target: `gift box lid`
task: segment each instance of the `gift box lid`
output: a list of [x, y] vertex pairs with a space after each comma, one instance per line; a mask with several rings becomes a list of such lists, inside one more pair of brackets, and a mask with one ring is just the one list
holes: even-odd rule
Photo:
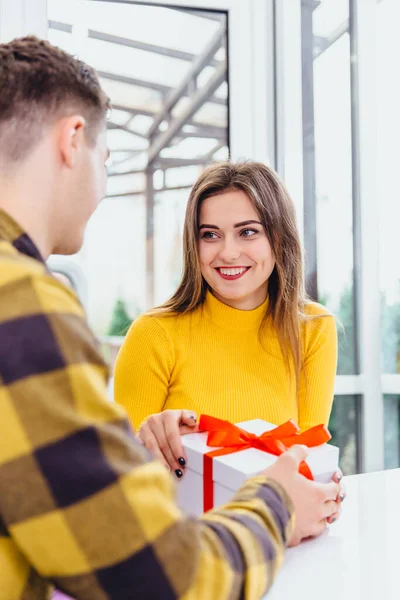
[[[254, 448], [249, 448], [213, 458], [213, 477], [218, 483], [234, 490], [240, 487], [246, 479], [256, 475], [274, 463], [278, 457]], [[309, 455], [306, 461], [316, 479], [320, 481], [329, 480], [338, 467], [339, 449], [329, 443], [309, 449]], [[188, 469], [203, 475], [203, 454], [217, 449], [207, 445], [207, 431], [202, 433], [190, 434], [182, 436], [182, 442], [185, 449], [188, 461]], [[260, 419], [255, 419], [236, 424], [241, 428], [251, 433], [258, 435], [275, 428], [277, 426]]]

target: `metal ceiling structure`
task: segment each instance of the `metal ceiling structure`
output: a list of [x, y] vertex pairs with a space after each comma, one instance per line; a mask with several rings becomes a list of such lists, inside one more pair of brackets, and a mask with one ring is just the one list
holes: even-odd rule
[[[196, 114], [207, 102], [227, 109], [228, 97], [214, 95], [218, 88], [227, 81], [226, 46], [226, 13], [208, 13], [171, 8], [171, 10], [188, 13], [195, 17], [217, 21], [220, 26], [201, 54], [198, 55], [169, 47], [161, 46], [111, 34], [93, 29], [88, 29], [87, 38], [119, 46], [133, 48], [143, 52], [156, 54], [184, 62], [188, 65], [188, 69], [178, 86], [170, 86], [149, 80], [126, 76], [116, 72], [96, 70], [102, 83], [109, 81], [125, 84], [131, 88], [132, 92], [129, 96], [133, 104], [114, 103], [112, 98], [113, 110], [108, 125], [109, 130], [125, 131], [132, 138], [132, 148], [125, 139], [123, 147], [112, 149], [112, 153], [129, 152], [134, 156], [142, 153], [147, 155], [143, 168], [123, 170], [110, 168], [110, 177], [143, 171], [148, 168], [159, 169], [182, 166], [204, 164], [212, 161], [215, 154], [228, 143], [226, 123], [219, 125], [212, 121], [202, 120], [196, 122]], [[189, 138], [213, 140], [212, 148], [200, 156], [168, 159], [162, 157], [162, 150], [172, 147]], [[154, 91], [160, 96], [160, 110], [152, 110], [139, 104], [134, 106], [135, 88]], [[49, 29], [65, 33], [72, 34], [74, 25], [49, 19]], [[215, 72], [203, 87], [198, 87], [198, 79], [207, 67], [211, 67]], [[136, 116], [150, 118], [147, 130], [142, 131], [136, 128], [134, 122]], [[127, 112], [127, 119], [122, 122], [115, 122], [113, 115], [121, 112]], [[183, 109], [177, 116], [173, 111], [183, 99], [187, 100]], [[135, 136], [147, 141], [146, 148], [137, 148]], [[225, 57], [219, 60], [215, 56], [221, 48]], [[120, 166], [126, 159], [122, 161], [112, 160], [113, 166]]]
[[[97, 26], [92, 28], [92, 17], [86, 15], [82, 58], [95, 66], [103, 88], [110, 97], [113, 107], [108, 123], [111, 160], [108, 198], [143, 195], [146, 199], [146, 230], [147, 246], [146, 259], [148, 304], [152, 306], [154, 295], [154, 266], [153, 231], [154, 205], [157, 195], [164, 192], [188, 189], [190, 185], [181, 185], [165, 174], [170, 169], [191, 166], [202, 166], [215, 160], [228, 157], [228, 85], [227, 62], [227, 13], [221, 12], [190, 10], [168, 7], [171, 20], [191, 20], [197, 52], [178, 43], [160, 44], [136, 36], [116, 35], [127, 31], [111, 20], [99, 28], [99, 21], [93, 18]], [[49, 22], [49, 36], [51, 41], [67, 47], [82, 24], [53, 18]], [[151, 64], [151, 60], [170, 61], [167, 70], [172, 75], [170, 83], [165, 73], [157, 72], [149, 66], [147, 71], [142, 68], [144, 60]], [[162, 172], [162, 186], [154, 187], [154, 171]], [[126, 181], [125, 189], [112, 185], [118, 181]], [[119, 2], [105, 3], [101, 1], [89, 4], [108, 4], [110, 8]], [[146, 7], [157, 18], [156, 8]], [[207, 26], [208, 37], [201, 35]], [[100, 52], [104, 60], [96, 60]], [[199, 43], [204, 37], [204, 42], [199, 50]], [[111, 60], [112, 56], [118, 57], [118, 62]], [[127, 62], [133, 57], [132, 66]], [[90, 51], [95, 57], [94, 63]]]

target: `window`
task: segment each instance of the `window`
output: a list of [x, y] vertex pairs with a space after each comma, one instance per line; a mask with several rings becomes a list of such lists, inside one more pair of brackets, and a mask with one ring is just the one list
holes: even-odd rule
[[67, 256], [60, 256], [51, 256], [47, 262], [47, 266], [60, 282], [71, 287], [75, 292], [83, 306], [86, 308], [87, 304], [87, 282], [83, 271], [76, 260], [74, 258]]
[[385, 446], [385, 468], [396, 468], [400, 467], [400, 395], [390, 394], [384, 395], [384, 414], [385, 434], [384, 438]]
[[306, 256], [306, 287], [310, 296], [328, 307], [338, 318], [344, 327], [339, 327], [340, 349], [339, 353], [338, 374], [347, 375], [356, 373], [354, 328], [353, 241], [351, 90], [350, 67], [349, 3], [341, 1], [324, 0], [320, 2], [302, 2], [302, 62], [303, 140], [304, 240]]
[[[301, 43], [302, 57], [301, 76], [303, 175], [303, 213], [304, 241], [306, 261], [306, 290], [310, 297], [326, 306], [338, 318], [339, 355], [338, 360], [338, 375], [353, 375], [357, 373], [357, 362], [354, 271], [353, 180], [352, 102], [349, 18], [349, 1], [323, 0], [319, 2], [303, 0], [301, 4]], [[357, 472], [359, 465], [359, 422], [361, 411], [359, 396], [340, 393], [335, 396], [334, 405], [329, 426], [335, 443], [341, 448], [341, 467], [345, 473]]]
[[400, 4], [392, 0], [382, 0], [377, 6], [377, 114], [378, 118], [377, 153], [377, 172], [380, 213], [380, 270], [382, 302], [382, 349], [384, 373], [393, 374], [400, 373], [400, 240], [399, 234], [400, 208], [398, 185], [398, 142], [400, 135], [400, 81], [398, 73], [397, 58], [400, 48], [396, 27], [400, 14]]
[[382, 314], [381, 341], [383, 376], [384, 406], [384, 418], [385, 468], [395, 468], [400, 466], [400, 259], [400, 238], [399, 234], [400, 212], [398, 181], [398, 141], [400, 134], [400, 117], [399, 113], [400, 91], [397, 58], [400, 48], [396, 26], [400, 17], [400, 4], [392, 0], [383, 0], [376, 5], [377, 51], [377, 170], [379, 214], [380, 256], [380, 283]]
[[[180, 274], [179, 235], [188, 188], [203, 166], [202, 157], [215, 149], [214, 157], [227, 157], [228, 148], [234, 159], [251, 158], [275, 164], [294, 199], [308, 255], [308, 290], [312, 296], [325, 303], [343, 321], [335, 402], [330, 427], [341, 450], [344, 470], [376, 470], [399, 465], [398, 405], [400, 396], [399, 253], [397, 182], [397, 142], [400, 132], [398, 71], [397, 67], [399, 0], [237, 0], [147, 0], [147, 5], [133, 0], [101, 2], [97, 0], [12, 0], [13, 10], [3, 12], [0, 27], [1, 41], [29, 33], [45, 36], [47, 23], [50, 40], [96, 65], [115, 105], [108, 129], [113, 156], [108, 196], [89, 225], [83, 250], [70, 260], [81, 267], [87, 279], [88, 317], [98, 333], [108, 332], [111, 322], [118, 323], [168, 296]], [[215, 66], [229, 57], [229, 77], [213, 92], [216, 102], [208, 101], [190, 118], [198, 124], [187, 123], [167, 148], [159, 149], [162, 166], [153, 161], [154, 171], [151, 176], [146, 168], [150, 144], [148, 133], [171, 91], [177, 90], [188, 71], [190, 56], [200, 57], [209, 30], [218, 26], [218, 19], [229, 28], [229, 54], [225, 39], [197, 82], [198, 91], [212, 81]], [[159, 122], [157, 136], [169, 130], [175, 117], [185, 113], [196, 87], [189, 83], [171, 118]], [[189, 36], [175, 23], [196, 23], [203, 36]], [[144, 14], [162, 15], [171, 27], [160, 26]], [[206, 139], [214, 139], [215, 147], [202, 145]], [[145, 190], [153, 188], [153, 204]]]
[[349, 395], [341, 395], [335, 397], [331, 416], [329, 424], [329, 430], [332, 436], [331, 443], [340, 448], [340, 466], [344, 474], [352, 474], [357, 472], [359, 463], [359, 439], [360, 417], [360, 409], [361, 405], [359, 396]]
[[148, 308], [166, 300], [174, 291], [181, 274], [181, 236], [185, 206], [191, 186], [207, 163], [228, 158], [228, 91], [227, 54], [227, 12], [190, 10], [186, 8], [118, 2], [48, 0], [49, 40], [81, 58], [96, 68], [102, 85], [111, 100], [113, 107], [108, 124], [108, 142], [111, 152], [107, 196], [89, 223], [82, 251], [74, 258], [84, 271], [88, 285], [88, 314], [91, 325], [98, 335], [116, 334], [115, 324], [122, 309], [132, 319]]

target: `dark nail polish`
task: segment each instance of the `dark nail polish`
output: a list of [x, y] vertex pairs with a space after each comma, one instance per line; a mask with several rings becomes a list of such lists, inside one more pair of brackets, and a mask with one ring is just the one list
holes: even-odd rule
[[181, 470], [180, 469], [176, 469], [175, 472], [175, 473], [177, 477], [177, 478], [181, 478], [183, 474]]
[[178, 458], [179, 465], [180, 464], [183, 468], [186, 464], [186, 462], [184, 458], [182, 457]]
[[341, 474], [337, 474], [337, 481], [340, 482], [342, 478], [342, 475]]
[[340, 501], [341, 501], [342, 503], [345, 498], [345, 494], [343, 493], [342, 492], [339, 496]]
[[335, 516], [334, 518], [333, 516], [330, 520], [330, 522], [331, 524], [335, 522], [336, 520]]

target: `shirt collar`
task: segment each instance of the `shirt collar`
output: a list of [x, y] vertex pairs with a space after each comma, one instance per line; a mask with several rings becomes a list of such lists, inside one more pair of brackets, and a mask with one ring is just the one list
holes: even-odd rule
[[6, 241], [12, 244], [16, 249], [19, 252], [43, 263], [45, 262], [38, 248], [29, 236], [9, 214], [0, 209], [0, 240]]

